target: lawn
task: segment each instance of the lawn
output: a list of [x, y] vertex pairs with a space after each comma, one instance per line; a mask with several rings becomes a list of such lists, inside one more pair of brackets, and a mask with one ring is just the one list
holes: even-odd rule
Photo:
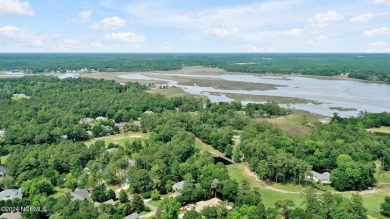
[[52, 197], [57, 198], [58, 198], [70, 192], [71, 190], [67, 188], [65, 188], [55, 187], [56, 193], [52, 195]]
[[164, 198], [168, 198], [169, 196], [173, 194], [173, 192], [171, 192], [164, 195], [161, 195], [161, 196], [160, 200], [155, 201], [151, 200], [148, 202], [147, 203], [154, 206], [158, 208], [161, 204]]
[[123, 133], [114, 135], [107, 136], [96, 138], [93, 139], [85, 142], [84, 143], [88, 146], [94, 143], [98, 140], [104, 140], [106, 144], [106, 146], [110, 143], [115, 143], [120, 145], [124, 145], [124, 143], [127, 139], [128, 140], [131, 142], [135, 140], [133, 139], [147, 137], [148, 135], [147, 133], [135, 132], [130, 132], [127, 134]]
[[186, 92], [183, 89], [176, 87], [175, 88], [161, 89], [150, 90], [146, 92], [153, 94], [160, 94], [168, 98], [177, 97], [188, 96], [192, 96], [196, 98], [199, 98], [203, 101], [201, 102], [206, 102], [207, 98], [207, 96], [197, 95], [190, 94]]
[[0, 162], [1, 160], [0, 164], [5, 165], [7, 163], [7, 159], [9, 155], [5, 155], [7, 156], [0, 156]]
[[[228, 172], [231, 178], [236, 180], [239, 182], [245, 179], [247, 180], [252, 188], [258, 188], [260, 189], [264, 205], [267, 207], [274, 207], [275, 202], [278, 200], [284, 200], [289, 199], [293, 201], [296, 206], [301, 206], [302, 202], [301, 195], [299, 194], [284, 193], [270, 190], [265, 188], [264, 186], [253, 178], [243, 173], [244, 171], [244, 165], [240, 164], [227, 165]], [[364, 207], [368, 209], [368, 214], [373, 218], [379, 218], [377, 219], [387, 218], [380, 214], [380, 204], [384, 202], [384, 198], [386, 195], [390, 195], [390, 185], [381, 185], [382, 188], [377, 188], [375, 191], [361, 194], [364, 200]], [[276, 184], [271, 185], [276, 188], [295, 192], [304, 191], [304, 187], [291, 185], [292, 184], [283, 185], [274, 183]], [[342, 196], [349, 198], [351, 198], [352, 193], [343, 193]], [[334, 192], [334, 189], [329, 186], [325, 186], [325, 189]]]
[[289, 115], [285, 116], [278, 117], [265, 119], [258, 119], [261, 120], [265, 120], [275, 125], [280, 128], [282, 132], [288, 135], [294, 136], [307, 134], [310, 130], [309, 126], [302, 125], [305, 120], [310, 124], [317, 122], [322, 118], [326, 118], [324, 116], [316, 114], [301, 110], [293, 110], [293, 113]]
[[243, 173], [245, 167], [241, 164], [234, 164], [230, 165], [226, 165], [229, 172], [230, 177], [235, 180], [239, 182], [245, 179], [249, 182], [249, 185], [253, 188], [259, 188], [261, 192], [263, 203], [267, 209], [269, 207], [274, 207], [275, 202], [278, 200], [284, 200], [288, 199], [292, 200], [295, 204], [296, 206], [300, 206], [302, 202], [301, 195], [302, 194], [289, 194], [273, 191], [267, 189], [260, 183], [253, 178]]
[[217, 155], [221, 156], [225, 156], [223, 155], [225, 154], [215, 149], [211, 146], [205, 143], [198, 138], [196, 138], [195, 144], [195, 148], [200, 150], [201, 151], [209, 151], [213, 156]]
[[375, 162], [376, 167], [376, 171], [375, 175], [374, 175], [378, 182], [386, 183], [390, 183], [390, 171], [386, 171], [380, 172], [380, 168], [382, 166], [380, 166], [381, 164], [379, 160], [378, 160], [376, 161]]
[[390, 135], [390, 127], [387, 127], [383, 126], [379, 128], [373, 128], [367, 130], [369, 131], [377, 134], [386, 135]]

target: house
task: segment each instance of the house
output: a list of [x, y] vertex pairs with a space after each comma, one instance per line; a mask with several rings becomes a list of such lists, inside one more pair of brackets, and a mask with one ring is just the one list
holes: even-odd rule
[[132, 159], [127, 159], [128, 166], [132, 166], [135, 165], [136, 161]]
[[0, 178], [4, 177], [5, 175], [6, 177], [7, 172], [7, 168], [6, 168], [2, 166], [0, 166]]
[[328, 124], [331, 122], [331, 118], [322, 118], [324, 119], [319, 119], [319, 122], [323, 124], [323, 125]]
[[3, 138], [5, 135], [5, 131], [1, 130], [0, 131], [0, 138]]
[[330, 178], [331, 174], [329, 172], [319, 173], [315, 171], [311, 171], [311, 173], [310, 175], [305, 177], [306, 179], [307, 180], [321, 183], [322, 184], [329, 184], [331, 183]]
[[212, 198], [212, 199], [205, 201], [200, 201], [195, 204], [195, 210], [199, 212], [203, 210], [206, 207], [210, 207], [218, 205], [218, 204], [221, 200], [217, 198]]
[[0, 218], [13, 219], [20, 219], [21, 217], [21, 213], [19, 212], [15, 212], [13, 213], [4, 213], [0, 215]]
[[21, 189], [9, 189], [5, 190], [1, 192], [0, 193], [0, 200], [9, 200], [17, 198], [22, 199], [23, 195], [23, 192], [22, 194]]
[[94, 202], [94, 207], [97, 207], [101, 205], [102, 204], [110, 204], [114, 206], [116, 203], [113, 199], [109, 199], [111, 200], [108, 200], [102, 203], [98, 202]]
[[89, 136], [93, 136], [93, 132], [91, 131], [86, 131], [86, 132]]
[[123, 218], [126, 219], [140, 219], [140, 217], [137, 212], [135, 212], [131, 214]]
[[105, 117], [100, 116], [96, 118], [96, 121], [105, 121], [109, 120]]
[[175, 191], [177, 192], [175, 192], [171, 195], [170, 196], [170, 197], [177, 198], [175, 197], [181, 196], [181, 192]]
[[80, 119], [79, 123], [82, 124], [89, 124], [94, 122], [95, 120], [92, 118], [84, 118]]
[[181, 182], [178, 182], [173, 185], [172, 184], [172, 189], [175, 191], [182, 190], [184, 186], [184, 181], [179, 181]]
[[153, 114], [153, 112], [151, 111], [146, 111], [143, 113], [148, 114]]
[[124, 129], [125, 131], [126, 123], [122, 122], [120, 123], [115, 123], [115, 126], [119, 128], [119, 130], [123, 131]]
[[64, 141], [67, 140], [68, 140], [68, 136], [67, 135], [63, 135], [59, 138]]
[[76, 188], [74, 192], [70, 192], [70, 194], [72, 198], [71, 200], [73, 201], [74, 200], [83, 200], [92, 201], [92, 198], [91, 200], [90, 195], [87, 189], [82, 189]]

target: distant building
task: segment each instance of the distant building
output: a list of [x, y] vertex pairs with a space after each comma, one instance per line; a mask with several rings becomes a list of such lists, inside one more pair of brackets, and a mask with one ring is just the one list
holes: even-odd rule
[[148, 114], [153, 114], [153, 111], [146, 111], [143, 113]]
[[70, 192], [70, 194], [72, 198], [71, 200], [83, 200], [92, 201], [92, 198], [91, 200], [90, 195], [87, 189], [82, 189], [76, 188], [74, 192]]
[[1, 192], [0, 193], [0, 200], [9, 200], [17, 198], [22, 199], [23, 195], [23, 192], [22, 194], [21, 189], [9, 189], [5, 190]]
[[93, 136], [93, 132], [91, 131], [86, 131], [86, 132], [89, 136]]
[[311, 171], [311, 175], [307, 176], [306, 177], [307, 180], [321, 183], [322, 184], [329, 184], [331, 183], [330, 178], [331, 174], [329, 172], [319, 173], [315, 171]]
[[115, 148], [108, 148], [110, 149], [106, 149], [105, 152], [106, 154], [110, 154], [117, 151], [119, 149]]
[[101, 125], [101, 128], [106, 132], [110, 132], [112, 129], [112, 127], [108, 126]]
[[0, 138], [6, 137], [5, 136], [5, 131], [1, 130], [0, 131]]
[[59, 138], [64, 141], [67, 140], [68, 140], [68, 136], [67, 135], [63, 135]]
[[0, 166], [0, 178], [4, 177], [5, 175], [6, 177], [7, 172], [7, 168], [3, 167], [5, 166]]
[[332, 119], [330, 118], [322, 118], [324, 119], [319, 119], [319, 122], [325, 125], [325, 124], [329, 124], [330, 123]]

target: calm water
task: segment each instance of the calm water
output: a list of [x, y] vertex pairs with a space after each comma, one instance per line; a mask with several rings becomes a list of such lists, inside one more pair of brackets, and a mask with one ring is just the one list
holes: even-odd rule
[[[209, 78], [219, 78], [231, 81], [237, 81], [259, 83], [265, 83], [277, 85], [281, 85], [275, 90], [260, 91], [260, 90], [247, 91], [241, 90], [231, 90], [217, 89], [209, 87], [189, 86], [180, 86], [185, 91], [192, 94], [199, 94], [208, 96], [212, 102], [221, 101], [231, 101], [233, 100], [223, 95], [220, 96], [209, 94], [214, 92], [223, 93], [232, 93], [258, 95], [280, 96], [302, 98], [317, 101], [323, 103], [318, 105], [312, 104], [290, 104], [289, 107], [293, 108], [300, 109], [327, 116], [332, 116], [334, 112], [338, 112], [342, 116], [356, 116], [360, 111], [377, 112], [390, 111], [390, 84], [370, 83], [357, 81], [343, 80], [326, 80], [303, 77], [295, 76], [259, 76], [246, 74], [234, 75], [217, 75], [213, 76], [191, 75], [187, 75], [173, 74], [177, 76], [203, 78], [206, 80]], [[178, 82], [171, 80], [164, 80], [156, 78], [148, 77], [138, 74], [127, 74], [119, 77], [130, 79], [153, 79], [167, 82], [168, 84], [178, 86]], [[355, 108], [358, 111], [339, 111], [329, 109], [329, 107]]]

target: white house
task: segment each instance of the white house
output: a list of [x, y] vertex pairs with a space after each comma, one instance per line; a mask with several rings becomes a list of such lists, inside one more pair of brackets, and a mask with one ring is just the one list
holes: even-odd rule
[[322, 183], [320, 184], [329, 184], [331, 183], [330, 178], [331, 174], [329, 172], [319, 173], [315, 171], [311, 171], [311, 174], [307, 176], [306, 175], [306, 180]]

